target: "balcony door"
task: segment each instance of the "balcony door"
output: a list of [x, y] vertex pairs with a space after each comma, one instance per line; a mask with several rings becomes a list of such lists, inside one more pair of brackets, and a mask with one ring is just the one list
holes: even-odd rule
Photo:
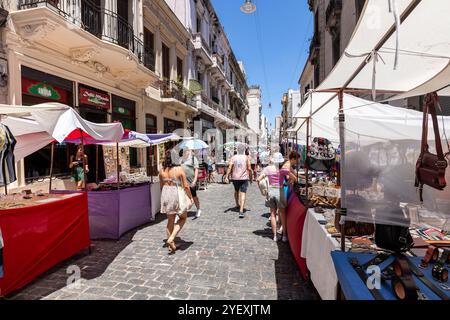
[[101, 38], [102, 33], [101, 10], [101, 0], [81, 0], [81, 17], [83, 24], [84, 29], [97, 37]]
[[123, 47], [128, 48], [132, 44], [133, 34], [133, 30], [129, 23], [128, 24], [129, 18], [128, 20], [129, 12], [129, 0], [117, 0], [117, 16], [118, 38], [118, 44]]

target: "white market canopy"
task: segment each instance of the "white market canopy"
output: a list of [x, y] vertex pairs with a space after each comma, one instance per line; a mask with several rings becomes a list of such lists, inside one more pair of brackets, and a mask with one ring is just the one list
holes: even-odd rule
[[[344, 53], [332, 71], [316, 90], [322, 90], [346, 88], [371, 90], [375, 87], [377, 91], [398, 92], [396, 99], [420, 95], [435, 91], [442, 95], [450, 95], [450, 28], [449, 22], [450, 12], [450, 1], [422, 0], [367, 0], [366, 4], [358, 24]], [[398, 68], [394, 71], [397, 38], [398, 36]], [[395, 16], [393, 12], [397, 12], [401, 23], [397, 34]]]
[[57, 103], [47, 103], [34, 106], [22, 106], [0, 105], [0, 113], [8, 117], [1, 122], [8, 126], [17, 141], [14, 154], [17, 161], [37, 151], [53, 141], [62, 142], [66, 140], [81, 138], [102, 141], [119, 141], [123, 138], [124, 131], [121, 123], [98, 124], [83, 119], [75, 110], [68, 106]]
[[[345, 128], [346, 134], [353, 134], [359, 137], [360, 144], [370, 144], [380, 142], [407, 140], [421, 141], [423, 113], [413, 110], [396, 107], [386, 104], [377, 103], [353, 96], [349, 94], [343, 94], [343, 100], [345, 119]], [[310, 129], [311, 137], [323, 137], [328, 139], [335, 144], [339, 144], [339, 129], [338, 124], [339, 102], [337, 94], [322, 92], [311, 92], [303, 105], [295, 117], [299, 117], [295, 126], [288, 131], [293, 132], [298, 132], [298, 137], [303, 140], [306, 140], [306, 118], [310, 116]], [[450, 117], [439, 117], [439, 124], [443, 140], [445, 138], [442, 126], [443, 121], [447, 136], [450, 136]], [[433, 140], [434, 136], [431, 118], [429, 120], [429, 139]]]

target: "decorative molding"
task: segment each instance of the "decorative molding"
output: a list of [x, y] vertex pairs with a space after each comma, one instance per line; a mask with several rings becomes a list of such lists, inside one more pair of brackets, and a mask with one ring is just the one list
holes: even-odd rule
[[84, 64], [93, 69], [94, 69], [94, 71], [98, 77], [102, 77], [105, 73], [109, 71], [109, 68], [101, 63], [96, 61], [87, 61], [89, 62], [85, 62]]
[[32, 41], [39, 41], [45, 38], [52, 32], [56, 30], [57, 26], [57, 25], [48, 21], [41, 21], [31, 24], [26, 24], [20, 27], [19, 28], [19, 33], [21, 37], [25, 40]]
[[90, 61], [96, 55], [100, 53], [100, 49], [98, 47], [94, 47], [90, 46], [90, 47], [75, 48], [70, 50], [70, 55], [73, 62], [77, 62], [86, 63]]

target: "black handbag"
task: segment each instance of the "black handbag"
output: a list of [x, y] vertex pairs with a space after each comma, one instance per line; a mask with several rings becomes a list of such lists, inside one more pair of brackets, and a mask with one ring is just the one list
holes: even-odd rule
[[375, 231], [375, 244], [380, 248], [396, 252], [405, 252], [411, 249], [414, 243], [408, 227], [388, 225], [376, 224]]

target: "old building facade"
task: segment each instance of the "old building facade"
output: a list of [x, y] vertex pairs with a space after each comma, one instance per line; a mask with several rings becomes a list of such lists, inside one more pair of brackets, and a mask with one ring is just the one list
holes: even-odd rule
[[[239, 128], [247, 130], [246, 118], [249, 110], [245, 99], [248, 89], [244, 67], [236, 60], [225, 33], [209, 1], [101, 0], [2, 0], [1, 5], [8, 15], [4, 25], [0, 25], [0, 103], [16, 105], [30, 105], [47, 102], [60, 102], [75, 108], [85, 119], [95, 122], [121, 121], [126, 129], [149, 133], [172, 132], [177, 129], [193, 129], [193, 121], [200, 118], [205, 128]], [[48, 176], [50, 146], [18, 162], [18, 185]], [[57, 176], [68, 174], [67, 164], [73, 147], [62, 144], [57, 146], [54, 172]], [[145, 152], [138, 151], [130, 154], [131, 165], [144, 167], [150, 162]], [[91, 161], [96, 161], [96, 156], [90, 156]], [[88, 149], [88, 155], [96, 153]], [[180, 15], [181, 3], [184, 10]]]

